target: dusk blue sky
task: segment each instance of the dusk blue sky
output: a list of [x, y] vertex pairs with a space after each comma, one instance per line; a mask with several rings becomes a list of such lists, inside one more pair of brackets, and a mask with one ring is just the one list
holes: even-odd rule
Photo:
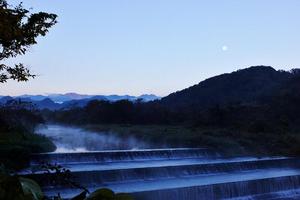
[[[18, 83], [11, 81], [1, 85], [0, 95], [38, 94], [74, 92], [88, 94], [126, 94], [137, 95], [145, 93], [152, 93], [163, 96], [175, 91], [188, 87], [212, 76], [255, 65], [270, 65], [277, 69], [288, 69], [300, 67], [300, 0], [209, 0], [205, 1], [197, 0], [88, 0], [84, 1], [64, 0], [26, 0], [23, 5], [28, 8], [32, 7], [34, 11], [44, 11], [57, 13], [59, 23], [52, 28], [47, 36], [38, 40], [38, 44], [29, 49], [27, 55], [6, 62], [22, 62], [27, 64], [38, 77], [26, 83]], [[20, 1], [7, 1], [13, 5]]]

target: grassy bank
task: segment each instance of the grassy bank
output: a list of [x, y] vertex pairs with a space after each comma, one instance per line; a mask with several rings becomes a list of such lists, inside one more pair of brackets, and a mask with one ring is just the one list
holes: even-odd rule
[[186, 126], [137, 125], [85, 125], [84, 128], [88, 130], [110, 132], [121, 137], [133, 136], [140, 140], [149, 144], [154, 147], [206, 147], [214, 149], [226, 155], [232, 156], [243, 155], [255, 155], [260, 156], [273, 155], [288, 156], [300, 155], [300, 151], [299, 147], [300, 143], [300, 136], [292, 133], [285, 133], [279, 134], [279, 133], [253, 132], [248, 132], [236, 130], [213, 128], [198, 128]]
[[56, 149], [55, 145], [47, 138], [43, 136], [27, 132], [19, 132], [13, 131], [15, 132], [0, 132], [0, 163], [4, 164], [6, 167], [14, 169], [20, 169], [27, 166], [29, 161], [29, 155], [32, 153], [48, 152], [53, 151]]

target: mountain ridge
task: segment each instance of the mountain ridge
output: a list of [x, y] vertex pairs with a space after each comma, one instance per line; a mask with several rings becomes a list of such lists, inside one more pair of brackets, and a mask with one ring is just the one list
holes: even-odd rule
[[205, 108], [217, 105], [222, 105], [234, 103], [253, 103], [269, 96], [285, 82], [290, 79], [293, 75], [291, 72], [280, 70], [276, 70], [269, 66], [254, 66], [229, 73], [223, 74], [209, 78], [190, 87], [170, 94], [160, 100], [161, 104], [170, 108], [179, 109], [185, 109], [186, 107]]
[[92, 100], [102, 100], [114, 102], [115, 101], [124, 100], [135, 101], [140, 99], [144, 102], [154, 101], [155, 100], [160, 99], [160, 97], [153, 94], [144, 94], [139, 96], [123, 95], [86, 95], [74, 93], [68, 93], [64, 94], [59, 94], [37, 95], [28, 95], [26, 94], [18, 96], [0, 96], [0, 104], [4, 104], [12, 100], [19, 100], [27, 102], [32, 102], [39, 109], [49, 109], [54, 110], [63, 108], [80, 107], [86, 106], [88, 102]]

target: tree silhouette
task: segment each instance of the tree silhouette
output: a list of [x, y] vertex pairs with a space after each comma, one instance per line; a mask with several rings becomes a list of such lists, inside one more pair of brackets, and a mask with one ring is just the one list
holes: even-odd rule
[[32, 45], [37, 43], [35, 39], [39, 36], [45, 36], [48, 31], [50, 27], [57, 23], [56, 19], [57, 15], [49, 13], [42, 12], [34, 13], [30, 13], [28, 9], [23, 8], [22, 3], [15, 7], [9, 5], [6, 0], [0, 0], [0, 83], [3, 83], [10, 79], [18, 81], [26, 81], [30, 78], [34, 78], [36, 75], [31, 74], [28, 68], [21, 63], [15, 64], [13, 67], [3, 63], [4, 60], [9, 58], [14, 57], [25, 54], [28, 48]]

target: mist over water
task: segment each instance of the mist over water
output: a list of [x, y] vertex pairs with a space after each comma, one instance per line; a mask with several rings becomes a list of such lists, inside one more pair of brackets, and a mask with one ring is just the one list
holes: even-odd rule
[[49, 124], [51, 125], [42, 126], [38, 128], [36, 132], [40, 134], [44, 135], [48, 137], [53, 141], [57, 148], [55, 152], [82, 152], [104, 150], [116, 150], [122, 149], [127, 150], [145, 148], [149, 147], [143, 142], [137, 140], [136, 138], [129, 136], [125, 138], [116, 136], [113, 132], [98, 132], [88, 131], [81, 128], [59, 125], [53, 125]]

